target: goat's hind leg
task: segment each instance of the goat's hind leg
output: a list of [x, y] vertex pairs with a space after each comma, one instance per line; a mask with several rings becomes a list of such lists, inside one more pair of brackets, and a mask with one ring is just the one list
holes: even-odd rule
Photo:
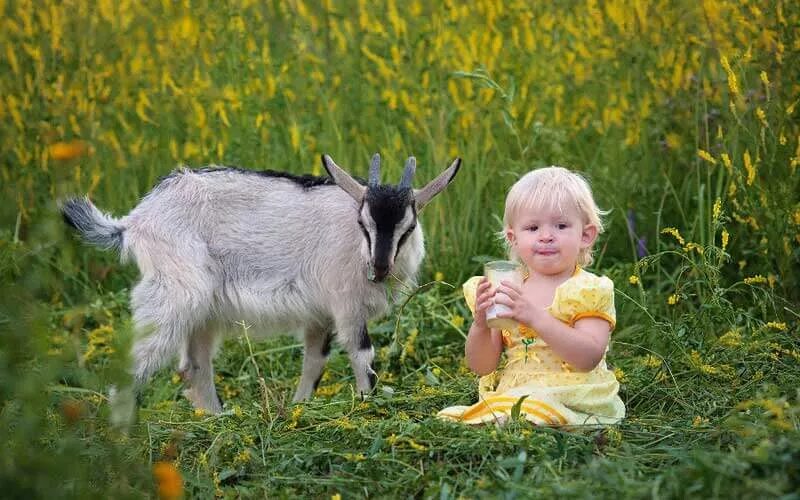
[[322, 375], [323, 370], [330, 352], [331, 342], [331, 333], [330, 328], [316, 327], [309, 327], [305, 329], [303, 368], [301, 379], [293, 398], [294, 402], [306, 400], [312, 396], [318, 385]]
[[[198, 325], [202, 325], [206, 322], [208, 305], [210, 301], [210, 292], [204, 293], [204, 288], [200, 284], [192, 289], [175, 282], [165, 280], [149, 279], [139, 283], [134, 290], [132, 296], [133, 315], [139, 337], [135, 341], [132, 349], [134, 382], [137, 389], [143, 386], [155, 372], [164, 366], [179, 353], [184, 357], [183, 349], [190, 344], [190, 335], [199, 330]], [[153, 331], [147, 335], [148, 328]]]
[[180, 374], [186, 385], [184, 396], [191, 401], [196, 408], [204, 410], [210, 413], [217, 414], [221, 412], [222, 406], [217, 394], [214, 382], [213, 360], [219, 341], [218, 337], [209, 325], [199, 328], [188, 337], [179, 366]]

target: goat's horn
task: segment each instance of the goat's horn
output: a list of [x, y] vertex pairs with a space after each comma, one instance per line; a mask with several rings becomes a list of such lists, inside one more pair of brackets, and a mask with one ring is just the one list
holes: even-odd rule
[[415, 173], [416, 165], [416, 160], [414, 156], [410, 156], [407, 160], [405, 166], [403, 175], [400, 183], [398, 187], [403, 188], [412, 188], [412, 181]]
[[377, 152], [372, 158], [370, 167], [369, 171], [368, 184], [371, 186], [375, 186], [379, 185], [380, 181], [380, 156]]

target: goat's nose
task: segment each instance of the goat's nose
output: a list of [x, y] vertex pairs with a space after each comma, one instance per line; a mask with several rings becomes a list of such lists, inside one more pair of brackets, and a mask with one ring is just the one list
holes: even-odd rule
[[376, 281], [382, 281], [388, 274], [389, 270], [389, 266], [385, 265], [374, 265], [374, 272]]

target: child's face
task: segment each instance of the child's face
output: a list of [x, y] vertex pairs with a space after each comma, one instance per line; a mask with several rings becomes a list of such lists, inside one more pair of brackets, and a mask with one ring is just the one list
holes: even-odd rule
[[574, 271], [581, 250], [592, 246], [597, 235], [597, 228], [591, 224], [584, 225], [581, 217], [576, 208], [560, 209], [556, 207], [539, 210], [526, 210], [519, 213], [506, 235], [508, 240], [523, 263], [534, 273], [545, 275], [568, 274]]

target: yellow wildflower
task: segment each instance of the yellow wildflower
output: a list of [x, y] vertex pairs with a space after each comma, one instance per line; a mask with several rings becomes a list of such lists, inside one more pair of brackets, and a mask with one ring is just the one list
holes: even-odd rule
[[434, 276], [434, 280], [437, 281], [443, 281], [444, 279], [444, 274], [442, 273], [443, 272], [437, 271]]
[[455, 314], [451, 319], [451, 324], [457, 328], [461, 328], [464, 324], [465, 320], [462, 316]]
[[331, 500], [342, 500], [342, 498], [341, 494], [337, 493], [336, 493], [331, 496]]
[[624, 382], [626, 379], [626, 375], [624, 371], [620, 368], [616, 366], [613, 370], [615, 376], [618, 382]]
[[749, 150], [746, 150], [743, 155], [744, 164], [747, 174], [747, 178], [746, 183], [749, 187], [753, 182], [755, 180], [756, 172], [755, 168], [752, 162], [750, 155]]
[[728, 244], [729, 240], [729, 234], [727, 230], [723, 228], [721, 235], [721, 246], [723, 250], [725, 250]]
[[721, 58], [721, 63], [723, 67], [726, 72], [728, 79], [728, 83], [730, 92], [733, 96], [737, 96], [741, 93], [739, 91], [737, 79], [731, 68], [727, 57], [723, 56]]
[[728, 171], [729, 174], [733, 173], [732, 172], [732, 163], [730, 158], [728, 154], [726, 153], [722, 153], [721, 156], [724, 165]]
[[345, 453], [343, 454], [344, 458], [348, 461], [355, 462], [365, 461], [366, 459], [365, 455], [362, 453], [356, 453], [358, 454], [350, 453]]
[[294, 429], [296, 428], [300, 418], [303, 413], [303, 407], [297, 404], [292, 411], [290, 422], [287, 427], [289, 429]]
[[409, 335], [404, 344], [403, 349], [401, 355], [400, 361], [403, 362], [408, 355], [413, 355], [415, 352], [415, 342], [419, 332], [417, 328], [413, 328], [409, 333]]
[[685, 243], [685, 242], [683, 238], [677, 229], [673, 227], [669, 227], [662, 229], [661, 234], [669, 234], [673, 236], [678, 242], [682, 247]]
[[758, 273], [757, 275], [750, 277], [748, 277], [744, 279], [744, 283], [750, 285], [767, 283], [767, 279]]
[[697, 153], [700, 158], [714, 165], [716, 165], [717, 161], [710, 153], [702, 149], [698, 149]]
[[673, 150], [679, 148], [681, 144], [681, 140], [679, 135], [675, 133], [671, 132], [671, 133], [666, 134], [665, 143], [668, 148]]
[[425, 451], [427, 448], [424, 446], [415, 442], [415, 441], [409, 438], [407, 441], [408, 445], [415, 450], [420, 451]]
[[727, 347], [736, 347], [741, 345], [741, 334], [736, 330], [730, 330], [717, 339], [720, 344]]
[[300, 145], [300, 129], [296, 123], [292, 123], [290, 127], [289, 126], [290, 142], [291, 146], [295, 151], [299, 151]]
[[317, 389], [316, 393], [320, 396], [332, 396], [337, 394], [341, 391], [345, 384], [342, 383], [333, 383], [335, 384], [326, 385], [321, 387]]
[[673, 294], [668, 297], [667, 302], [670, 305], [676, 305], [679, 301], [680, 300], [678, 296], [679, 295]]
[[698, 416], [700, 415], [694, 417], [692, 424], [693, 427], [698, 427], [707, 425], [709, 423], [709, 419], [705, 417]]
[[712, 216], [715, 221], [719, 219], [722, 211], [722, 203], [720, 198], [717, 198], [714, 203], [712, 211]]
[[701, 255], [705, 254], [704, 253], [704, 248], [701, 246], [693, 242], [688, 242], [684, 248], [684, 251], [688, 253], [692, 250], [698, 251], [697, 252]]
[[766, 324], [766, 328], [771, 328], [780, 331], [787, 331], [787, 324], [784, 322], [775, 322], [771, 321]]
[[243, 464], [247, 463], [249, 462], [251, 458], [251, 454], [249, 450], [245, 449], [237, 454], [234, 458], [234, 465]]
[[649, 354], [641, 358], [641, 364], [647, 367], [653, 368], [661, 366], [662, 362], [656, 355]]
[[761, 107], [757, 107], [755, 112], [757, 117], [761, 123], [763, 127], [767, 127], [768, 125], [766, 118], [766, 114], [762, 108]]
[[172, 500], [180, 498], [183, 492], [183, 485], [182, 476], [173, 463], [164, 461], [160, 461], [153, 465], [153, 474], [156, 483], [158, 496], [161, 500]]
[[628, 280], [631, 285], [637, 285], [641, 282], [640, 281], [639, 277], [635, 275], [630, 275], [632, 276], [629, 276]]

